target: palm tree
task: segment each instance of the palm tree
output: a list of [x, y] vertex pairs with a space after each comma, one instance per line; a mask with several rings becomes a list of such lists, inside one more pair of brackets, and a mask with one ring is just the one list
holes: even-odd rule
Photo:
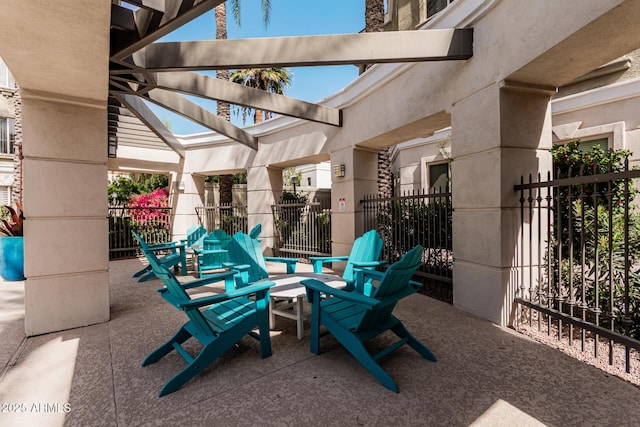
[[14, 103], [15, 118], [14, 127], [14, 155], [13, 159], [14, 165], [14, 182], [12, 188], [12, 193], [11, 200], [22, 204], [23, 177], [23, 167], [22, 163], [23, 159], [23, 154], [22, 147], [23, 143], [22, 120], [22, 106], [20, 89], [16, 81], [14, 86], [15, 90], [13, 99]]
[[[233, 195], [232, 191], [233, 185], [233, 175], [229, 174], [219, 175], [219, 183], [220, 205], [230, 205], [233, 201]], [[215, 7], [216, 35], [216, 39], [227, 39], [226, 10], [226, 1]], [[217, 115], [230, 122], [230, 103], [222, 101], [217, 101]], [[229, 0], [236, 25], [240, 26], [241, 21], [240, 16], [240, 0]], [[270, 12], [270, 0], [262, 0], [263, 19], [265, 26], [268, 24]], [[218, 70], [215, 77], [229, 81], [229, 70]]]
[[[392, 194], [392, 179], [390, 155], [391, 147], [387, 147], [378, 152], [378, 197], [390, 197]], [[365, 32], [381, 32], [384, 28], [384, 0], [365, 0]], [[367, 70], [372, 64], [364, 65], [363, 72]]]
[[[284, 88], [290, 86], [292, 77], [292, 73], [286, 68], [280, 67], [274, 68], [255, 68], [236, 70], [230, 74], [230, 80], [248, 87], [262, 90], [277, 94], [284, 94]], [[258, 123], [273, 116], [271, 112], [264, 112], [259, 109], [254, 109], [254, 123]], [[243, 123], [246, 121], [247, 114], [253, 109], [249, 107], [241, 107]]]

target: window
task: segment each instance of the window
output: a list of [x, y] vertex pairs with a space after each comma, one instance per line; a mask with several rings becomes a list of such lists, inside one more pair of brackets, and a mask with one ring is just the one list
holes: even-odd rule
[[455, 0], [427, 0], [427, 18], [431, 18], [434, 15], [446, 8], [449, 4], [453, 2]]
[[8, 68], [1, 58], [0, 59], [0, 87], [4, 87], [13, 89], [14, 87], [14, 81], [13, 77], [9, 71]]
[[0, 118], [0, 154], [13, 154], [14, 152], [15, 133], [14, 124], [14, 119], [10, 118]]
[[428, 165], [428, 175], [429, 193], [438, 192], [443, 192], [448, 190], [449, 186], [449, 163], [440, 163], [438, 164]]
[[11, 203], [10, 197], [11, 195], [11, 187], [7, 186], [0, 186], [0, 204], [5, 205], [10, 205]]
[[594, 146], [598, 146], [605, 151], [609, 148], [608, 142], [608, 138], [600, 138], [596, 139], [587, 141], [580, 141], [578, 145], [578, 150], [583, 153], [587, 153], [587, 152], [591, 151]]

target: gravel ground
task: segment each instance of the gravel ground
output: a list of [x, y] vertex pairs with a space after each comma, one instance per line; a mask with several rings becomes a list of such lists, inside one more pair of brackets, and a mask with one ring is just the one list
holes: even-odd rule
[[640, 388], [640, 352], [634, 349], [630, 349], [630, 372], [626, 373], [626, 362], [625, 347], [618, 344], [613, 344], [613, 363], [610, 364], [609, 340], [599, 337], [598, 342], [598, 354], [594, 357], [594, 335], [588, 331], [585, 335], [584, 352], [582, 348], [581, 337], [582, 330], [576, 327], [573, 328], [573, 340], [570, 346], [569, 341], [569, 328], [564, 326], [561, 340], [557, 339], [558, 333], [557, 322], [551, 326], [551, 333], [549, 333], [546, 322], [542, 323], [539, 331], [537, 321], [534, 321], [530, 327], [528, 322], [517, 325], [514, 329], [536, 341], [557, 349], [574, 358], [594, 366], [610, 374], [627, 381]]

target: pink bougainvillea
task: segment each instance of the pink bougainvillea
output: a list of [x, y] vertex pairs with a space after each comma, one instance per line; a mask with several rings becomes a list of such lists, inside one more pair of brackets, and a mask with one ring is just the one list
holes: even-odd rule
[[169, 214], [170, 216], [168, 193], [165, 188], [160, 188], [150, 193], [131, 196], [129, 200], [129, 205], [130, 215], [133, 220], [142, 226], [150, 225], [152, 224], [156, 226], [161, 224], [168, 229], [169, 227]]

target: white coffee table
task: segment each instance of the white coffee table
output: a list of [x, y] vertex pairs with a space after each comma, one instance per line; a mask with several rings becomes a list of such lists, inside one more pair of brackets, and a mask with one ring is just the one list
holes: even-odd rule
[[[269, 306], [270, 318], [270, 328], [275, 329], [275, 316], [280, 316], [295, 320], [297, 323], [297, 338], [302, 339], [304, 335], [303, 329], [304, 311], [303, 302], [306, 297], [306, 287], [299, 282], [305, 279], [313, 278], [337, 289], [341, 289], [346, 286], [346, 282], [339, 276], [327, 274], [303, 273], [296, 273], [270, 277], [266, 280], [272, 281], [276, 284], [270, 288], [270, 302]], [[278, 308], [275, 307], [278, 302]]]

